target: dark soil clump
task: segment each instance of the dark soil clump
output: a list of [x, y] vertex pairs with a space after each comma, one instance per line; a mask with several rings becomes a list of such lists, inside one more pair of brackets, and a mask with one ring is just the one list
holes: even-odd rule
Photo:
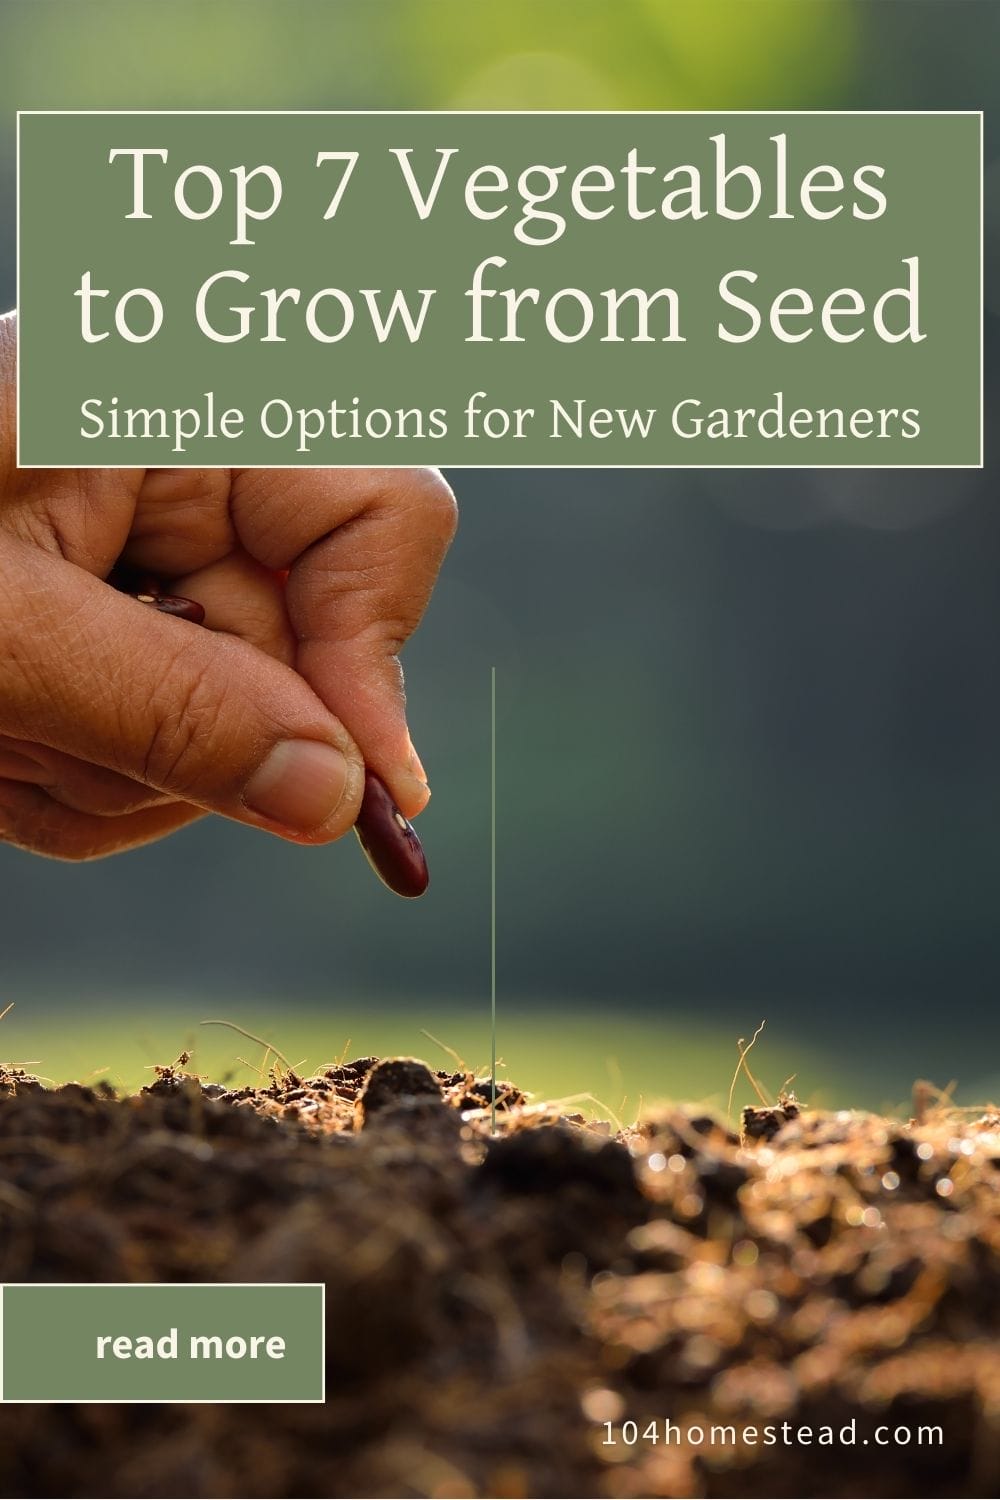
[[[0, 1406], [0, 1494], [7, 1496], [358, 1497], [993, 1496], [1000, 1486], [1000, 1118], [936, 1111], [909, 1125], [866, 1114], [811, 1112], [799, 1105], [748, 1111], [741, 1137], [702, 1110], [661, 1109], [628, 1133], [529, 1103], [509, 1083], [496, 1083], [496, 1137], [490, 1137], [492, 1082], [407, 1059], [358, 1059], [306, 1078], [284, 1071], [262, 1088], [226, 1090], [167, 1067], [136, 1097], [75, 1085], [48, 1089], [19, 1070], [0, 1068], [0, 1281], [320, 1281], [327, 1285], [327, 1400], [325, 1406]], [[839, 1434], [831, 1445], [794, 1438], [803, 1425]], [[912, 1435], [904, 1444], [875, 1438], [900, 1426]]]

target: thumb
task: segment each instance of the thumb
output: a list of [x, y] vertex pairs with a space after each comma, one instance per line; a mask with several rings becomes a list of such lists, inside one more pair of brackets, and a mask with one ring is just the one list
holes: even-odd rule
[[318, 843], [337, 838], [355, 823], [365, 780], [362, 757], [342, 725], [297, 673], [244, 642], [162, 614], [119, 593], [76, 567], [12, 540], [0, 552], [0, 731], [38, 742], [124, 774], [158, 790], [211, 811], [303, 841]]

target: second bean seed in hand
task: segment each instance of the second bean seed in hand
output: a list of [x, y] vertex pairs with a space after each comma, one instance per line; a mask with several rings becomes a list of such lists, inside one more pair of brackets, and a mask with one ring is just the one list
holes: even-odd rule
[[185, 619], [195, 624], [203, 624], [205, 613], [203, 606], [195, 601], [180, 596], [164, 595], [136, 595], [141, 602], [151, 604], [161, 612], [179, 618]]

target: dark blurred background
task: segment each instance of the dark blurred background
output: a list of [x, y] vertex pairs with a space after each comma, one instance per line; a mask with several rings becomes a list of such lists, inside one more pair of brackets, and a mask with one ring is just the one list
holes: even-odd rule
[[424, 1028], [475, 1066], [489, 1059], [489, 667], [498, 669], [499, 1051], [518, 1082], [549, 1092], [591, 1091], [616, 1109], [657, 1093], [726, 1096], [737, 1040], [767, 1016], [758, 1069], [774, 1089], [795, 1069], [802, 1093], [846, 1103], [898, 1101], [918, 1073], [975, 1098], [1000, 1089], [1000, 528], [991, 436], [995, 422], [1000, 160], [992, 110], [1000, 93], [1000, 4], [938, 0], [866, 4], [765, 0], [467, 5], [464, 1], [168, 0], [0, 0], [0, 305], [14, 303], [14, 110], [18, 107], [986, 108], [986, 470], [949, 472], [452, 472], [463, 524], [428, 619], [406, 654], [415, 735], [436, 795], [422, 825], [434, 882], [421, 904], [398, 903], [370, 878], [353, 843], [309, 852], [216, 820], [147, 850], [94, 866], [66, 867], [0, 848], [0, 1007], [13, 1000], [0, 1047], [55, 1076], [106, 1069], [132, 1082], [195, 1037], [205, 1072], [261, 1059], [249, 1041], [196, 1025], [210, 1014], [264, 1031], [295, 1060], [392, 1047], [446, 1060]]

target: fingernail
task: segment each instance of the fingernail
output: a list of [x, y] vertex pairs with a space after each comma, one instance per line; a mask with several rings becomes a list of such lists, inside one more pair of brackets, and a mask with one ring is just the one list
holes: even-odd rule
[[408, 769], [402, 769], [396, 773], [393, 779], [394, 788], [401, 802], [407, 808], [409, 816], [415, 816], [425, 808], [431, 797], [431, 792], [421, 768], [420, 775]]
[[409, 763], [409, 769], [418, 780], [426, 786], [428, 778], [425, 770], [411, 739], [408, 742], [410, 754]]
[[248, 810], [293, 832], [306, 833], [319, 829], [334, 813], [342, 800], [348, 779], [348, 764], [343, 754], [333, 746], [318, 741], [291, 740], [278, 743], [246, 785], [242, 799]]

